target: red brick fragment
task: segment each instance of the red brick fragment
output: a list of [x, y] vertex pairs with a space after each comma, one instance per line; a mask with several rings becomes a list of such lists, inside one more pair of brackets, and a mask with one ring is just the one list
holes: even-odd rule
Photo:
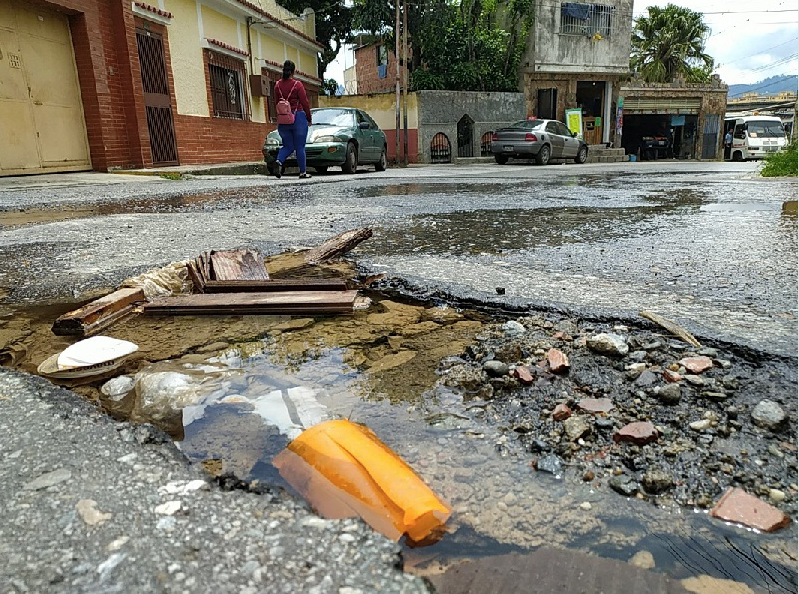
[[554, 339], [563, 339], [565, 335], [562, 331], [559, 331], [552, 335], [553, 340]]
[[571, 415], [571, 409], [565, 404], [558, 404], [555, 408], [552, 416], [554, 420], [558, 421], [562, 421], [568, 419]]
[[699, 356], [695, 357], [687, 357], [680, 360], [678, 363], [693, 373], [698, 374], [712, 367], [713, 363], [711, 358], [706, 356]]
[[526, 366], [518, 366], [512, 370], [511, 375], [519, 380], [522, 384], [532, 384], [534, 380], [533, 376], [530, 371]]
[[613, 436], [614, 442], [631, 442], [637, 445], [643, 445], [658, 440], [658, 433], [652, 422], [634, 422], [626, 425], [617, 431]]
[[710, 512], [710, 516], [741, 524], [766, 532], [771, 532], [786, 526], [791, 522], [790, 518], [778, 509], [739, 488], [729, 488], [722, 496]]
[[663, 377], [666, 381], [671, 383], [678, 382], [682, 380], [682, 376], [678, 373], [669, 369], [663, 371]]
[[614, 408], [612, 401], [608, 398], [587, 398], [585, 399], [581, 399], [578, 403], [579, 408], [588, 412], [597, 413], [603, 413], [608, 412]]
[[553, 373], [563, 373], [569, 370], [570, 364], [566, 355], [558, 349], [550, 348], [547, 354], [547, 358], [550, 369]]

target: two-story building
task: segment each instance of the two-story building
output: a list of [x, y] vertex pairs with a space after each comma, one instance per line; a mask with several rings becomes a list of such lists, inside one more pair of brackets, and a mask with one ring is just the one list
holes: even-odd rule
[[582, 108], [583, 137], [590, 144], [613, 143], [616, 137], [617, 108], [620, 86], [629, 74], [633, 0], [604, 0], [600, 3], [564, 2], [549, 0], [536, 0], [536, 19], [528, 39], [527, 50], [521, 62], [521, 85], [527, 101], [528, 115], [540, 118], [551, 118], [566, 121], [566, 109]]
[[0, 0], [0, 175], [85, 170], [108, 170], [168, 165], [260, 160], [263, 139], [277, 124], [271, 84], [280, 77], [283, 60], [292, 59], [314, 105], [317, 101], [321, 81], [317, 75], [317, 56], [322, 47], [315, 39], [314, 12], [293, 15], [270, 0], [153, 0], [153, 5], [137, 0], [54, 0], [48, 1]]

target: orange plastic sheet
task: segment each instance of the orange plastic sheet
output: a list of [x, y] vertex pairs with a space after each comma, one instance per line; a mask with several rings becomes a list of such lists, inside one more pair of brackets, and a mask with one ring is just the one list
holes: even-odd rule
[[377, 531], [394, 540], [399, 540], [404, 534], [417, 543], [438, 540], [451, 511], [404, 461], [366, 427], [344, 420], [333, 420], [321, 423], [303, 432], [273, 459], [273, 463], [285, 480], [301, 494], [320, 515], [329, 518], [360, 516]]

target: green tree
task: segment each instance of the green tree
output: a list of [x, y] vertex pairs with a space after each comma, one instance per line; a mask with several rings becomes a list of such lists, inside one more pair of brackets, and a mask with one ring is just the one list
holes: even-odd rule
[[[408, 34], [412, 51], [409, 61], [411, 73], [411, 88], [416, 90], [429, 89], [503, 91], [518, 91], [518, 64], [524, 52], [527, 36], [533, 21], [533, 0], [414, 0], [408, 15]], [[381, 36], [389, 46], [393, 45], [395, 14], [395, 0], [355, 0], [353, 21], [356, 27]]]
[[631, 69], [639, 74], [648, 82], [672, 82], [678, 77], [682, 77], [688, 82], [708, 82], [714, 65], [713, 57], [705, 53], [705, 41], [711, 29], [703, 22], [702, 14], [673, 4], [669, 4], [665, 7], [651, 6], [647, 8], [648, 15], [636, 18], [633, 28], [631, 42]]
[[344, 5], [344, 0], [277, 0], [279, 5], [296, 14], [301, 14], [307, 7], [314, 11], [316, 30], [316, 38], [324, 47], [318, 60], [318, 76], [323, 79], [328, 65], [335, 59], [344, 44], [349, 43], [352, 39], [352, 8]]

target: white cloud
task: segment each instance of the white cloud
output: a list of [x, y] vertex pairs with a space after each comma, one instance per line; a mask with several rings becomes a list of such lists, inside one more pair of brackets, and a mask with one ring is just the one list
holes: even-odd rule
[[799, 16], [796, 0], [759, 0], [755, 2], [731, 2], [727, 0], [680, 0], [639, 2], [634, 9], [634, 17], [646, 14], [648, 6], [664, 6], [671, 3], [703, 13], [705, 22], [712, 28], [704, 50], [713, 57], [717, 65], [716, 71], [727, 84], [751, 84], [775, 75], [796, 74], [799, 68], [796, 56], [799, 45], [797, 20]]

